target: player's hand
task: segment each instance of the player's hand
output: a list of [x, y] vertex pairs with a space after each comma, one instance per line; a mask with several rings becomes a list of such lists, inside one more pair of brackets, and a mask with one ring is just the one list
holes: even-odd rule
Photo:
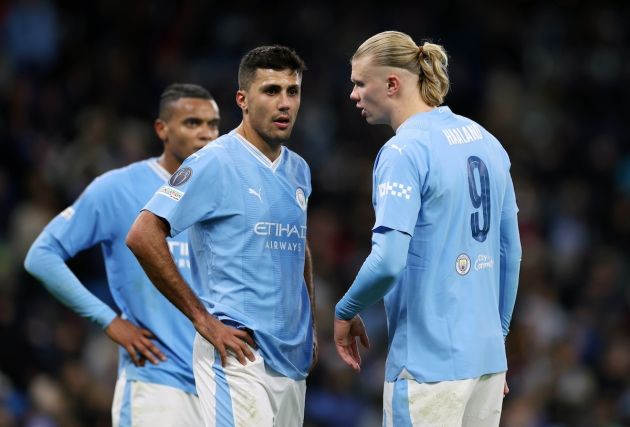
[[508, 393], [509, 395], [509, 391], [510, 391], [508, 386], [507, 379], [504, 384], [504, 391], [503, 389], [504, 398]]
[[212, 315], [207, 314], [202, 321], [195, 324], [196, 330], [217, 349], [220, 355], [222, 366], [226, 366], [229, 350], [233, 353], [242, 365], [246, 365], [246, 360], [255, 361], [255, 356], [251, 349], [256, 347], [255, 343], [251, 335], [247, 331], [235, 328], [225, 325]]
[[152, 364], [157, 364], [161, 361], [165, 361], [166, 357], [154, 344], [151, 339], [155, 338], [151, 331], [141, 328], [126, 320], [116, 316], [112, 322], [105, 328], [105, 333], [115, 342], [127, 350], [133, 362], [137, 366], [144, 366], [146, 360], [149, 360]]
[[357, 341], [357, 337], [366, 349], [370, 347], [369, 340], [361, 317], [357, 315], [352, 319], [348, 321], [335, 318], [334, 323], [334, 339], [337, 351], [342, 360], [356, 371], [360, 372], [361, 358]]

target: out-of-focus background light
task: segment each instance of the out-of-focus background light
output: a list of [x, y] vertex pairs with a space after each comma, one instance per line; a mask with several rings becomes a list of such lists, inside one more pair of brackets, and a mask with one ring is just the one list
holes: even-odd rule
[[[309, 206], [309, 237], [314, 259], [321, 361], [307, 382], [306, 427], [369, 427], [381, 425], [383, 367], [387, 348], [386, 329], [382, 306], [374, 306], [364, 315], [372, 340], [372, 349], [364, 353], [364, 370], [357, 376], [337, 359], [331, 336], [334, 303], [346, 290], [368, 252], [373, 215], [370, 195], [373, 158], [392, 131], [366, 125], [348, 97], [351, 89], [349, 59], [360, 43], [376, 32], [391, 29], [407, 32], [418, 42], [427, 38], [444, 45], [450, 54], [452, 89], [446, 103], [456, 112], [478, 121], [501, 140], [511, 158], [518, 203], [523, 255], [519, 293], [508, 343], [510, 395], [504, 400], [504, 427], [614, 427], [630, 425], [630, 282], [628, 278], [630, 239], [630, 39], [630, 2], [527, 1], [475, 3], [462, 1], [404, 2], [242, 2], [96, 0], [87, 2], [31, 0], [0, 1], [0, 373], [0, 427], [108, 426], [116, 369], [116, 348], [101, 331], [61, 305], [21, 269], [26, 250], [47, 222], [75, 199], [94, 177], [108, 170], [159, 153], [161, 146], [152, 129], [162, 88], [175, 81], [199, 83], [212, 91], [221, 109], [223, 134], [239, 124], [240, 112], [234, 101], [238, 63], [242, 54], [257, 45], [279, 43], [293, 47], [307, 62], [301, 109], [291, 146], [311, 164], [314, 191]], [[70, 264], [93, 292], [111, 303], [98, 248], [81, 255]]]

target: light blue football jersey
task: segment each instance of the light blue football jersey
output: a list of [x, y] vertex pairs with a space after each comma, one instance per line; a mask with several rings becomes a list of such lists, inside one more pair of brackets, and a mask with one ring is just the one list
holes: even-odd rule
[[312, 359], [312, 326], [310, 302], [304, 278], [307, 200], [311, 192], [310, 170], [302, 158], [285, 147], [276, 161], [272, 162], [244, 138], [233, 131], [216, 140], [187, 159], [166, 186], [159, 189], [145, 208], [168, 221], [171, 235], [176, 235], [189, 227], [193, 281], [198, 287], [200, 297], [211, 314], [231, 325], [239, 325], [250, 329], [267, 365], [279, 373], [297, 380], [305, 378]]
[[386, 381], [393, 381], [401, 375], [410, 375], [419, 382], [431, 382], [472, 378], [489, 373], [505, 371], [507, 367], [504, 340], [499, 311], [500, 289], [500, 219], [516, 215], [517, 209], [507, 153], [493, 136], [472, 120], [453, 114], [447, 106], [412, 116], [397, 129], [396, 134], [381, 148], [375, 163], [373, 177], [373, 204], [376, 216], [374, 229], [385, 226], [411, 235], [406, 268], [400, 280], [384, 298], [388, 324], [390, 346], [386, 367]]
[[[190, 393], [196, 393], [192, 369], [192, 345], [194, 337], [194, 329], [190, 321], [169, 302], [152, 284], [125, 242], [128, 231], [138, 214], [157, 189], [168, 180], [170, 174], [158, 164], [156, 159], [148, 159], [104, 174], [93, 181], [72, 206], [68, 208], [51, 221], [46, 230], [57, 239], [70, 258], [87, 248], [100, 244], [103, 252], [110, 291], [124, 318], [137, 325], [149, 329], [157, 338], [153, 341], [168, 359], [156, 365], [147, 362], [144, 367], [136, 367], [125, 349], [119, 347], [119, 373], [125, 371], [128, 379], [160, 384], [176, 387]], [[186, 231], [168, 242], [172, 255], [184, 278], [190, 283], [190, 261]]]

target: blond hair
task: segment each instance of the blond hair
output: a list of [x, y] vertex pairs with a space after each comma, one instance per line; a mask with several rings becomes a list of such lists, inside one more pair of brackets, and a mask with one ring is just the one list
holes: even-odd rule
[[425, 42], [419, 47], [409, 35], [396, 31], [386, 31], [377, 34], [366, 40], [357, 50], [353, 56], [352, 61], [361, 57], [369, 57], [374, 65], [395, 67], [405, 69], [419, 76], [419, 89], [422, 99], [427, 105], [435, 107], [442, 104], [449, 89], [449, 79], [447, 71], [448, 65], [448, 57], [446, 51], [441, 45]]

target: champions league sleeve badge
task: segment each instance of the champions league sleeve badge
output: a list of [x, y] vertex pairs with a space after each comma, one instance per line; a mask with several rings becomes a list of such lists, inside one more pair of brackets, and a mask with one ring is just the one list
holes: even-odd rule
[[170, 186], [174, 187], [182, 185], [189, 180], [193, 173], [192, 169], [188, 167], [184, 167], [176, 171], [171, 177], [169, 181]]

